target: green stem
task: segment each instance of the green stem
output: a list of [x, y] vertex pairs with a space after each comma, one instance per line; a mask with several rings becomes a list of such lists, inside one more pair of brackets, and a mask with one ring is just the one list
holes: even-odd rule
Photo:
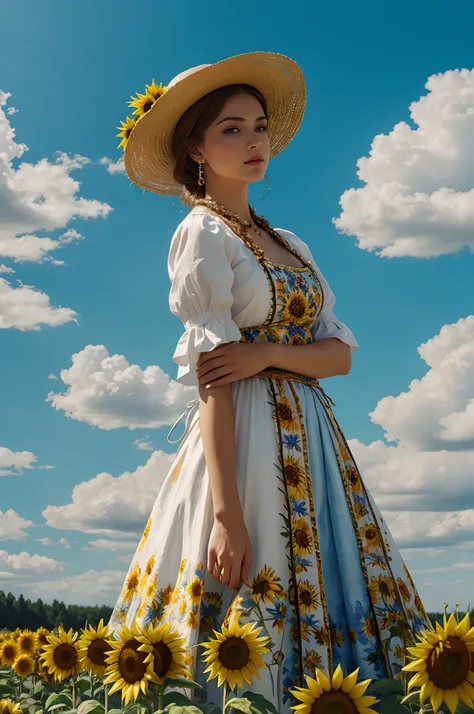
[[90, 678], [90, 697], [92, 700], [93, 696], [93, 677], [92, 672], [89, 672]]
[[108, 685], [106, 684], [104, 684], [104, 714], [107, 714], [108, 712]]
[[227, 700], [228, 686], [228, 684], [226, 680], [223, 685], [222, 700], [222, 710], [223, 714], [224, 714]]
[[72, 697], [72, 704], [71, 708], [74, 709], [75, 709], [76, 692], [75, 691], [75, 680], [73, 680], [72, 685], [72, 691], [71, 689]]
[[158, 701], [157, 699], [158, 706], [158, 710], [163, 710], [164, 696], [164, 684], [160, 684], [159, 686], [158, 684]]

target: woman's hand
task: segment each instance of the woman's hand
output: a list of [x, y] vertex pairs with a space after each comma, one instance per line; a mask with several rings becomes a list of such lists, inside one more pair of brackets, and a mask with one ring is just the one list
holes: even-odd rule
[[197, 376], [200, 385], [210, 385], [211, 388], [229, 383], [234, 381], [253, 376], [270, 366], [270, 352], [272, 342], [255, 342], [249, 343], [237, 342], [221, 345], [214, 349], [200, 354], [197, 363]]
[[222, 516], [215, 518], [209, 541], [208, 552], [208, 570], [213, 576], [215, 580], [234, 589], [239, 587], [242, 581], [250, 586], [248, 574], [251, 566], [251, 544], [248, 532], [243, 517], [239, 516]]

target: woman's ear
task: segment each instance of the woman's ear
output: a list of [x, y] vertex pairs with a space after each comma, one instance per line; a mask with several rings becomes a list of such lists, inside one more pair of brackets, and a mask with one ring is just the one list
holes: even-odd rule
[[203, 162], [203, 157], [201, 153], [196, 145], [193, 145], [188, 152], [188, 155], [196, 162]]

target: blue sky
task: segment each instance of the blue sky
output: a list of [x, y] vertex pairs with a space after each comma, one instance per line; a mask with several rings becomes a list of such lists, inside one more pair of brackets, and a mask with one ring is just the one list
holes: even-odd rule
[[[472, 50], [473, 5], [469, 2], [368, 3], [294, 3], [255, 4], [195, 3], [184, 0], [177, 6], [149, 2], [47, 3], [20, 0], [9, 8], [0, 33], [0, 176], [0, 246], [0, 472], [0, 589], [72, 602], [113, 604], [159, 483], [173, 457], [165, 434], [189, 396], [182, 391], [174, 404], [157, 403], [156, 394], [169, 394], [177, 370], [171, 358], [182, 326], [168, 311], [167, 251], [172, 232], [188, 210], [173, 198], [140, 191], [117, 168], [117, 124], [130, 113], [127, 101], [153, 79], [165, 84], [186, 68], [256, 49], [288, 54], [303, 67], [309, 101], [301, 129], [287, 149], [270, 162], [271, 193], [264, 182], [251, 186], [251, 204], [275, 226], [292, 230], [308, 244], [337, 297], [336, 313], [353, 331], [360, 344], [350, 374], [323, 382], [337, 405], [336, 413], [370, 488], [387, 519], [428, 608], [441, 610], [443, 601], [471, 603], [474, 583], [474, 496], [472, 485], [474, 466], [474, 210], [474, 56]], [[109, 389], [123, 369], [129, 386], [115, 398]], [[147, 387], [144, 371], [155, 376], [154, 391]], [[103, 382], [106, 394], [97, 393], [95, 377]]]

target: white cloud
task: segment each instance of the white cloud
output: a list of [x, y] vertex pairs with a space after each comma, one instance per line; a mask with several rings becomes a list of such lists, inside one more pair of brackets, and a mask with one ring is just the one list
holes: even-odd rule
[[4, 512], [0, 511], [0, 540], [25, 540], [29, 534], [24, 529], [34, 525], [32, 521], [22, 518], [17, 512], [12, 509], [10, 509]]
[[0, 568], [7, 568], [7, 572], [10, 571], [18, 574], [39, 573], [52, 572], [63, 569], [62, 564], [55, 560], [44, 556], [32, 555], [24, 551], [18, 554], [10, 554], [4, 550], [0, 550]]
[[32, 469], [37, 468], [36, 465], [37, 457], [33, 453], [28, 451], [14, 452], [6, 447], [0, 447], [0, 476], [17, 475], [21, 475], [24, 469]]
[[19, 262], [49, 262], [51, 252], [81, 237], [75, 230], [69, 230], [57, 239], [36, 236], [35, 231], [51, 231], [65, 227], [72, 219], [106, 217], [112, 209], [108, 204], [92, 199], [77, 197], [81, 184], [72, 178], [71, 173], [80, 169], [90, 163], [90, 159], [77, 155], [70, 157], [65, 152], [57, 151], [53, 163], [44, 158], [33, 164], [22, 160], [15, 169], [12, 160], [22, 158], [29, 148], [15, 141], [15, 131], [3, 108], [11, 95], [0, 90], [0, 201], [2, 221], [0, 225], [0, 255]]
[[385, 257], [430, 257], [456, 252], [466, 246], [474, 253], [474, 193], [472, 167], [474, 160], [474, 70], [460, 69], [430, 76], [425, 85], [428, 93], [410, 105], [410, 116], [416, 128], [412, 128], [404, 121], [397, 123], [388, 135], [378, 134], [373, 141], [369, 157], [359, 158], [357, 175], [366, 186], [345, 191], [340, 200], [342, 212], [333, 222], [342, 233], [356, 236], [359, 247]]
[[152, 509], [157, 495], [176, 455], [156, 450], [149, 458], [146, 464], [137, 468], [134, 472], [125, 472], [116, 478], [104, 472], [89, 480], [75, 486], [72, 493], [72, 502], [62, 506], [48, 505], [43, 513], [48, 525], [54, 528], [65, 530], [77, 530], [85, 533], [121, 537], [140, 534]]
[[38, 581], [33, 581], [22, 584], [21, 591], [31, 597], [40, 597], [49, 602], [55, 597], [68, 604], [88, 605], [105, 604], [113, 604], [120, 592], [126, 572], [122, 570], [113, 570], [97, 571], [92, 569], [76, 575], [68, 575], [61, 579]]
[[41, 325], [56, 327], [71, 322], [78, 322], [77, 317], [78, 313], [70, 308], [54, 307], [48, 295], [33, 286], [24, 285], [21, 281], [17, 280], [19, 287], [13, 287], [6, 279], [0, 278], [0, 329], [15, 328], [21, 331], [32, 330], [40, 330]]
[[421, 451], [403, 446], [388, 446], [380, 440], [365, 445], [357, 440], [349, 440], [349, 445], [364, 476], [364, 480], [382, 510], [387, 511], [407, 510], [418, 511], [443, 511], [474, 508], [474, 490], [472, 484], [472, 475], [474, 471], [474, 451]]
[[118, 354], [110, 356], [104, 345], [88, 345], [80, 352], [72, 355], [72, 367], [60, 371], [61, 380], [69, 388], [63, 393], [49, 393], [46, 400], [50, 402], [54, 408], [64, 411], [68, 417], [107, 430], [125, 427], [130, 429], [141, 428], [154, 428], [172, 424], [184, 409], [191, 396], [195, 396], [196, 388], [182, 385], [170, 379], [160, 367], [155, 365], [149, 366], [143, 370], [137, 365], [130, 364], [124, 356]]
[[99, 164], [106, 166], [108, 173], [112, 175], [117, 174], [125, 174], [125, 166], [123, 160], [120, 158], [115, 162], [111, 159], [107, 157], [103, 157], [99, 159]]
[[98, 539], [93, 541], [89, 541], [89, 545], [83, 548], [83, 550], [94, 551], [105, 551], [114, 552], [122, 550], [130, 551], [136, 549], [136, 540], [124, 541], [102, 539]]
[[408, 391], [396, 396], [388, 396], [380, 400], [370, 417], [385, 430], [386, 439], [417, 450], [445, 450], [474, 449], [474, 316], [470, 315], [453, 324], [443, 326], [439, 333], [418, 348], [418, 352], [430, 368], [425, 377], [411, 381]]
[[153, 451], [154, 449], [153, 445], [149, 439], [148, 440], [144, 438], [139, 438], [135, 440], [134, 439], [133, 445], [137, 450], [148, 451]]
[[370, 415], [373, 422], [380, 425], [391, 444], [378, 440], [366, 445], [357, 440], [350, 440], [349, 444], [364, 480], [385, 518], [400, 548], [412, 549], [419, 554], [421, 549], [466, 548], [474, 539], [474, 490], [472, 484], [474, 469], [474, 449], [472, 411], [474, 396], [474, 315], [453, 324], [443, 326], [439, 333], [417, 349], [429, 368], [424, 378], [411, 381], [408, 391], [396, 396], [388, 396], [381, 399]]

